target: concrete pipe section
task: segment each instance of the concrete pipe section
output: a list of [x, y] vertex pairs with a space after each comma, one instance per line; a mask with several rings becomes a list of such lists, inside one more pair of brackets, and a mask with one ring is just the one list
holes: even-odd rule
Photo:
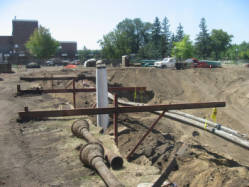
[[102, 145], [98, 143], [89, 143], [82, 146], [80, 153], [80, 158], [81, 160], [84, 164], [97, 170], [97, 171], [105, 183], [108, 187], [124, 187], [109, 170], [106, 166], [104, 162], [104, 149]]
[[[72, 123], [71, 130], [74, 135], [80, 138], [86, 139], [85, 140], [89, 143], [98, 143], [102, 144], [102, 142], [93, 136], [89, 131], [89, 124], [87, 121], [83, 120], [78, 120]], [[123, 166], [123, 161], [122, 157], [114, 153], [106, 148], [104, 148], [104, 152], [105, 158], [113, 169], [121, 169]]]

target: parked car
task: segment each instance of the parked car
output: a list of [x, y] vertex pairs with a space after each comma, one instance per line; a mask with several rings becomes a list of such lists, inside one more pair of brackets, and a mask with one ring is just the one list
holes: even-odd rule
[[201, 63], [197, 60], [199, 59], [194, 58], [190, 58], [186, 60], [185, 59], [185, 63], [186, 63], [188, 67], [193, 67], [195, 68]]
[[154, 64], [155, 67], [162, 68], [175, 68], [176, 59], [174, 58], [165, 58], [161, 61], [156, 61]]
[[26, 68], [40, 68], [40, 65], [38, 63], [32, 62], [28, 64], [27, 63]]
[[154, 63], [158, 60], [149, 60], [143, 59], [145, 60], [140, 60], [139, 63], [140, 63], [142, 67], [154, 67]]
[[201, 60], [202, 63], [206, 63], [208, 67], [215, 68], [221, 68], [221, 62], [217, 61], [203, 60]]
[[76, 65], [80, 65], [80, 60], [74, 60], [70, 63]]
[[197, 68], [209, 68], [209, 67], [208, 63], [197, 60], [199, 59], [194, 58], [190, 58], [190, 59], [185, 60], [186, 63], [190, 65], [191, 63], [192, 65], [192, 67]]
[[203, 60], [199, 61], [198, 59], [194, 58], [190, 58], [188, 59], [183, 62], [177, 62], [176, 65], [176, 69], [180, 69], [193, 68], [216, 68], [221, 67], [221, 63], [217, 61], [213, 61]]
[[221, 63], [218, 61], [202, 60], [200, 60], [200, 61], [194, 58], [192, 58], [193, 62], [195, 68], [219, 68], [221, 67]]
[[94, 58], [90, 59], [89, 59], [84, 62], [84, 67], [96, 67], [96, 61], [98, 61]]
[[48, 66], [54, 66], [55, 65], [53, 61], [52, 60], [48, 60], [48, 62], [47, 60], [45, 64]]

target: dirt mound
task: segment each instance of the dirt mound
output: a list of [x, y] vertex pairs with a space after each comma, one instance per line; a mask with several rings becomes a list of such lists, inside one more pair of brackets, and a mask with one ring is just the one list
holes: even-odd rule
[[[190, 69], [181, 71], [149, 68], [130, 68], [128, 69], [113, 69], [108, 71], [109, 81], [113, 84], [121, 84], [124, 86], [146, 86], [148, 90], [153, 90], [154, 96], [148, 103], [155, 104], [182, 103], [194, 102], [225, 101], [228, 106], [218, 109], [218, 123], [225, 125], [246, 134], [249, 134], [249, 127], [247, 126], [249, 118], [249, 97], [248, 93], [249, 85], [249, 70], [242, 68], [202, 69]], [[249, 162], [248, 151], [225, 141], [220, 138], [213, 135], [179, 123], [166, 119], [162, 119], [151, 134], [138, 148], [136, 152], [133, 156], [134, 162], [142, 164], [152, 164], [162, 169], [167, 161], [172, 149], [177, 141], [189, 142], [191, 149], [191, 155], [185, 160], [178, 161], [179, 169], [171, 175], [170, 179], [175, 181], [181, 186], [231, 186], [235, 185], [240, 186], [245, 186], [249, 184], [248, 169]], [[127, 155], [157, 117], [150, 114], [133, 114], [125, 117], [124, 121], [120, 122], [131, 129], [128, 134], [119, 136], [120, 142], [119, 148], [123, 154]], [[211, 109], [202, 109], [200, 110], [189, 110], [185, 111], [201, 117], [209, 117], [211, 113]], [[136, 120], [132, 119], [133, 116]]]
[[[124, 86], [146, 86], [148, 91], [153, 91], [155, 97], [148, 103], [156, 103], [160, 104], [175, 103], [201, 102], [216, 101], [226, 101], [226, 107], [218, 110], [218, 122], [219, 122], [235, 129], [249, 134], [249, 128], [246, 126], [249, 119], [248, 111], [249, 113], [249, 95], [248, 91], [249, 87], [249, 70], [242, 68], [231, 68], [207, 69], [189, 69], [181, 71], [164, 69], [146, 68], [129, 68], [131, 69], [112, 70], [108, 70], [109, 80], [111, 84], [118, 83]], [[210, 115], [210, 109], [208, 110], [193, 110], [192, 112], [202, 117]]]

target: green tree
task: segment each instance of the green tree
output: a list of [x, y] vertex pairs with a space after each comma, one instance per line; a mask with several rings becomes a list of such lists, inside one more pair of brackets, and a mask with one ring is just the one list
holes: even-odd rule
[[249, 43], [245, 42], [243, 42], [238, 46], [238, 50], [236, 54], [237, 54], [238, 58], [248, 60], [249, 58]]
[[162, 57], [166, 57], [168, 52], [169, 52], [169, 44], [167, 42], [166, 37], [167, 36], [163, 35], [162, 34], [161, 39], [159, 47], [160, 51], [160, 56]]
[[184, 37], [184, 32], [183, 27], [180, 22], [179, 25], [178, 25], [175, 37], [175, 41], [177, 42], [181, 41]]
[[210, 36], [211, 40], [212, 51], [213, 55], [216, 60], [220, 59], [222, 54], [225, 53], [229, 46], [230, 46], [231, 40], [233, 36], [229, 34], [221, 29], [217, 30], [218, 29], [213, 29]]
[[230, 60], [234, 60], [238, 59], [238, 54], [239, 46], [235, 44], [233, 45], [231, 45], [226, 51], [225, 55], [226, 59]]
[[161, 29], [161, 24], [158, 17], [156, 17], [154, 23], [152, 24], [150, 37], [148, 38], [150, 39], [148, 43], [144, 45], [145, 46], [141, 49], [139, 54], [141, 54], [142, 51], [144, 55], [144, 56], [142, 57], [152, 59], [150, 58], [157, 59], [162, 57], [162, 55], [167, 51], [164, 49], [162, 49], [162, 45], [164, 48], [164, 41], [162, 40]]
[[174, 45], [175, 41], [176, 42], [174, 33], [172, 33], [170, 37], [170, 41], [169, 45], [170, 55], [168, 56], [171, 56]]
[[169, 21], [167, 18], [168, 17], [165, 17], [162, 22], [162, 36], [161, 47], [162, 55], [163, 57], [168, 56], [170, 56], [170, 39], [171, 35]]
[[102, 53], [104, 57], [108, 59], [112, 59], [116, 58], [117, 55], [115, 53], [115, 49], [116, 45], [115, 47], [116, 39], [115, 32], [112, 32], [108, 33], [109, 34], [103, 36], [103, 39], [98, 41], [100, 45], [102, 48]]
[[[108, 59], [116, 59], [121, 58], [122, 55], [134, 53], [139, 53], [140, 49], [144, 48], [145, 45], [150, 41], [151, 25], [151, 24], [147, 22], [143, 22], [138, 18], [132, 20], [130, 19], [126, 19], [120, 22], [115, 29], [111, 32], [103, 36], [103, 39], [99, 41], [100, 46], [102, 47], [102, 51], [103, 57], [107, 58]], [[141, 53], [142, 55], [142, 50]]]
[[88, 49], [84, 46], [82, 50], [78, 50], [79, 58], [81, 62], [83, 62], [91, 58], [99, 59], [101, 56], [101, 51], [99, 50], [92, 50]]
[[144, 47], [139, 50], [139, 55], [141, 58], [154, 59], [158, 59], [162, 56], [161, 55], [160, 51], [156, 48], [155, 47], [153, 43], [154, 42], [150, 42], [148, 43], [144, 46]]
[[31, 55], [32, 55], [41, 60], [45, 60], [55, 55], [56, 52], [59, 46], [59, 42], [52, 38], [50, 33], [49, 30], [44, 27], [40, 26], [39, 27], [39, 28], [35, 30], [33, 34], [31, 35], [29, 40], [25, 45], [26, 49], [27, 48]]
[[103, 57], [107, 58], [108, 59], [116, 59], [121, 58], [122, 55], [129, 54], [132, 52], [131, 43], [130, 39], [131, 40], [126, 32], [121, 32], [120, 30], [116, 30], [114, 31], [109, 33], [103, 37], [103, 40], [99, 41], [101, 48], [102, 46], [102, 51]]
[[191, 41], [190, 40], [189, 35], [185, 35], [183, 39], [181, 41], [173, 43], [175, 44], [172, 52], [174, 56], [175, 56], [177, 60], [184, 60], [193, 56], [193, 46]]
[[151, 35], [152, 41], [156, 48], [157, 48], [158, 50], [159, 46], [161, 39], [161, 24], [158, 17], [156, 17], [152, 27], [152, 31]]
[[[127, 18], [121, 22], [117, 25], [117, 31], [116, 29], [117, 37], [120, 37], [116, 39], [121, 39], [121, 36], [126, 36], [128, 46], [126, 47], [129, 47], [132, 53], [138, 51], [139, 45], [139, 39], [135, 30], [136, 30], [135, 25], [133, 21], [134, 20], [128, 19]], [[121, 40], [120, 41], [121, 43]]]
[[208, 32], [205, 18], [202, 18], [200, 23], [199, 25], [200, 31], [198, 35], [197, 36], [195, 46], [195, 51], [197, 56], [202, 58], [206, 58], [210, 56], [211, 50], [211, 40]]

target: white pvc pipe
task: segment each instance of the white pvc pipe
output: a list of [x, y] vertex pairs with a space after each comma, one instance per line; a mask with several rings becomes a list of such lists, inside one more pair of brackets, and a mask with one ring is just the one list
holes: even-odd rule
[[[96, 63], [98, 64], [96, 70], [96, 98], [97, 108], [103, 108], [108, 107], [108, 92], [107, 77], [106, 66], [100, 62], [99, 61]], [[105, 131], [107, 129], [109, 122], [109, 115], [107, 114], [98, 114], [97, 117], [97, 125], [102, 127]], [[99, 62], [99, 65], [98, 63]]]
[[[202, 129], [206, 130], [211, 133], [219, 136], [225, 139], [243, 147], [249, 150], [249, 141], [244, 140], [238, 137], [221, 130], [216, 129], [216, 128], [209, 127], [205, 127], [205, 124], [199, 122], [185, 117], [179, 115], [166, 112], [165, 115], [166, 117], [177, 121], [182, 122], [186, 124], [189, 124]], [[159, 113], [161, 112], [157, 112], [155, 113]]]
[[192, 119], [205, 124], [206, 123], [210, 126], [215, 128], [226, 132], [242, 138], [245, 137], [247, 136], [240, 133], [239, 132], [227, 127], [221, 125], [210, 121], [209, 120], [194, 116], [190, 114], [185, 113], [180, 111], [170, 111], [170, 113], [176, 114]]

